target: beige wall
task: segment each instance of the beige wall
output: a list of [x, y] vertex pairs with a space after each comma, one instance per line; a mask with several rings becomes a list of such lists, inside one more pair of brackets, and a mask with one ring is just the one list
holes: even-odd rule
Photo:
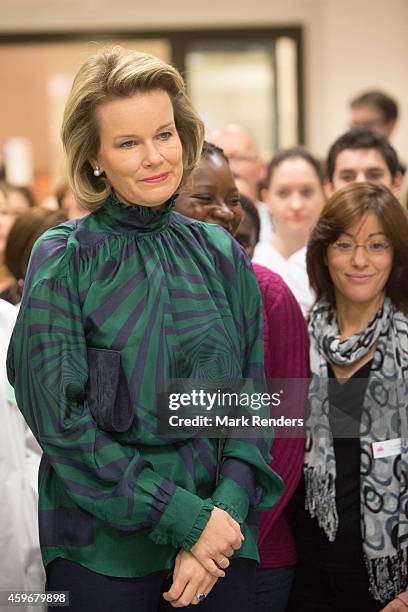
[[408, 0], [330, 0], [322, 3], [322, 21], [323, 25], [322, 50], [324, 57], [320, 61], [322, 81], [322, 122], [321, 133], [315, 135], [317, 146], [322, 150], [347, 124], [347, 101], [356, 93], [366, 88], [381, 88], [394, 95], [400, 104], [401, 116], [393, 141], [403, 159], [408, 161]]
[[87, 29], [154, 29], [201, 27], [245, 27], [285, 25], [300, 25], [304, 27], [305, 43], [305, 96], [307, 144], [318, 154], [323, 155], [328, 145], [347, 126], [347, 101], [353, 94], [369, 87], [382, 87], [396, 96], [402, 108], [402, 116], [394, 141], [403, 159], [408, 160], [408, 80], [407, 76], [408, 56], [408, 0], [256, 0], [255, 4], [247, 0], [208, 0], [198, 3], [193, 0], [176, 0], [169, 4], [167, 0], [144, 1], [138, 0], [89, 0], [0, 0], [0, 31], [45, 31]]

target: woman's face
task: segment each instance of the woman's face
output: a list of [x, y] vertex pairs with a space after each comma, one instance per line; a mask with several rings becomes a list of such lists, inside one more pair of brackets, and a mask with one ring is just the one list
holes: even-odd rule
[[[385, 291], [385, 286], [392, 270], [394, 250], [386, 235], [382, 224], [377, 216], [373, 213], [366, 213], [362, 218], [352, 225], [338, 237], [334, 244], [329, 246], [327, 252], [327, 263], [330, 275], [334, 285], [337, 305], [342, 304], [381, 304]], [[346, 245], [349, 251], [345, 251]]]
[[241, 222], [235, 234], [235, 238], [241, 245], [245, 250], [250, 258], [251, 259], [253, 258], [255, 247], [257, 243], [257, 231], [251, 217], [243, 210], [243, 217]]
[[284, 161], [274, 169], [266, 196], [266, 200], [273, 218], [275, 232], [284, 238], [293, 239], [307, 243], [310, 232], [316, 223], [325, 202], [323, 189], [315, 170], [309, 163], [302, 158], [292, 158]]
[[242, 219], [242, 209], [240, 203], [238, 191], [228, 162], [219, 154], [213, 154], [206, 158], [202, 158], [190, 177], [189, 181], [176, 201], [176, 210], [186, 216], [209, 223], [220, 225], [233, 235], [237, 229]]
[[0, 190], [0, 254], [4, 253], [8, 236], [9, 233], [18, 215], [29, 209], [29, 205], [26, 199], [17, 192], [11, 192], [6, 195]]
[[143, 93], [138, 93], [126, 98], [116, 98], [103, 104], [97, 109], [96, 114], [99, 125], [100, 147], [95, 159], [90, 160], [94, 169], [97, 164], [104, 173], [119, 199], [125, 203], [153, 207], [160, 205], [166, 202], [179, 186], [183, 172], [182, 147], [175, 124], [173, 108], [169, 95], [164, 90], [155, 90]]

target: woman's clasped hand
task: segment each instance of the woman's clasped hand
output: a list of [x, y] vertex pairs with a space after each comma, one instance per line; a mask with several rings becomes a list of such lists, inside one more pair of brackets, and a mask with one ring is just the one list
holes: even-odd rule
[[227, 558], [233, 555], [234, 551], [239, 549], [244, 539], [238, 523], [226, 512], [218, 508], [214, 508], [210, 518], [199, 539], [191, 549], [192, 554], [203, 566], [209, 573], [215, 577], [222, 577], [226, 574], [220, 567], [224, 568], [228, 567], [229, 563]]
[[190, 551], [180, 550], [176, 558], [175, 566], [173, 574], [173, 583], [169, 591], [163, 594], [164, 599], [170, 602], [173, 607], [182, 607], [190, 604], [195, 605], [200, 603], [199, 594], [207, 596], [219, 578], [223, 578], [230, 563], [228, 559], [240, 548], [244, 539], [239, 524], [225, 511], [217, 507], [212, 510], [210, 518], [199, 539]]
[[173, 582], [171, 588], [163, 594], [164, 599], [171, 603], [172, 607], [178, 608], [201, 603], [201, 600], [207, 596], [216, 583], [218, 579], [209, 573], [194, 556], [191, 552], [181, 549], [176, 557], [173, 575]]
[[408, 608], [406, 604], [402, 602], [402, 600], [397, 597], [388, 604], [381, 612], [407, 612]]

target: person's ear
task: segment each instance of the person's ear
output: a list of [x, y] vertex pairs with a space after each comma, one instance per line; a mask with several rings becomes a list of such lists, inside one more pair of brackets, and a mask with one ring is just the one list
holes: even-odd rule
[[267, 168], [267, 163], [264, 159], [259, 159], [258, 162], [258, 183], [264, 182], [266, 178]]
[[330, 180], [326, 178], [324, 181], [323, 185], [323, 189], [326, 199], [328, 199], [333, 195], [334, 191], [333, 184]]
[[385, 137], [389, 140], [391, 137], [393, 132], [394, 132], [397, 120], [395, 119], [392, 120], [387, 122], [386, 127], [386, 132]]
[[401, 172], [397, 172], [395, 176], [391, 186], [391, 190], [395, 197], [400, 198], [401, 192], [401, 188], [403, 180], [403, 176]]
[[260, 197], [263, 202], [267, 204], [269, 204], [270, 200], [269, 194], [269, 190], [267, 188], [263, 187], [260, 191]]

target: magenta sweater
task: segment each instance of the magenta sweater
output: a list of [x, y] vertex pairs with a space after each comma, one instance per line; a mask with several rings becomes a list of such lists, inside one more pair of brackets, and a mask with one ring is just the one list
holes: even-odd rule
[[[296, 299], [280, 276], [266, 268], [257, 264], [252, 264], [261, 290], [263, 304], [264, 326], [265, 371], [266, 378], [309, 378], [309, 349], [306, 323]], [[272, 510], [261, 514], [259, 540], [258, 544], [261, 561], [260, 568], [276, 568], [296, 564], [296, 555], [294, 542], [285, 509], [295, 490], [300, 478], [303, 465], [304, 439], [294, 438], [277, 439], [274, 440], [271, 452], [273, 458], [270, 465], [282, 478], [285, 484], [285, 490], [283, 496]]]

